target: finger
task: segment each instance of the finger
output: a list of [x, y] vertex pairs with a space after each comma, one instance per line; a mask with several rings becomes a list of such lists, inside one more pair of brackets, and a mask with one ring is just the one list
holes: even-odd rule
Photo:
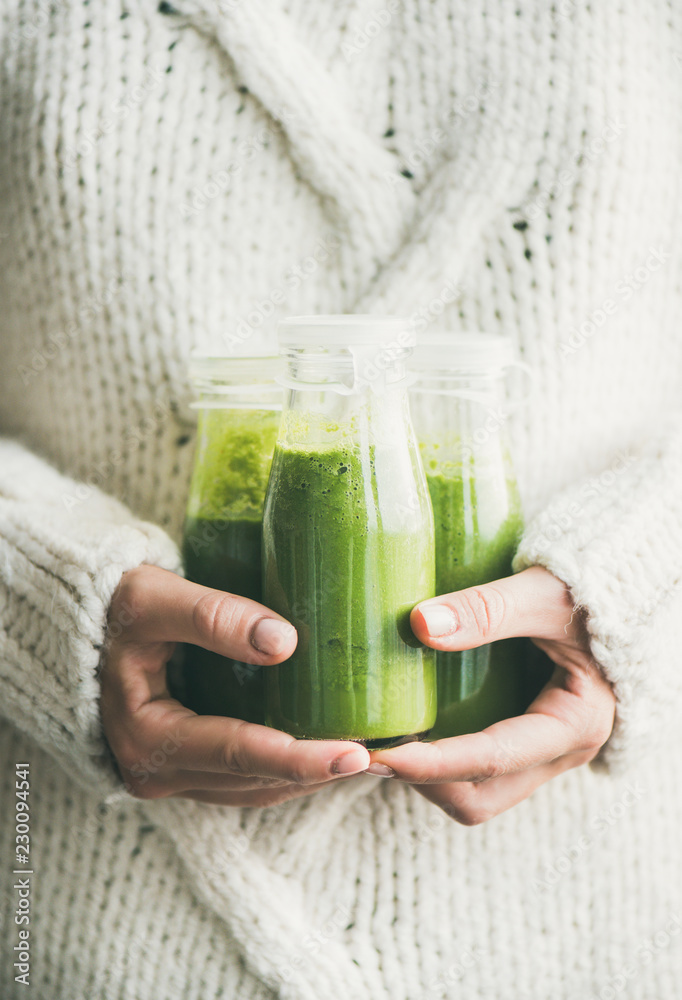
[[[226, 774], [218, 774], [214, 772], [182, 771], [173, 772], [168, 778], [168, 793], [181, 794], [187, 791], [194, 791], [226, 793], [234, 791], [240, 792], [244, 791], [274, 789], [292, 786], [294, 783], [281, 779], [254, 776], [248, 777]], [[316, 783], [315, 789], [344, 777], [354, 777], [353, 773], [345, 775], [338, 775], [328, 781]]]
[[398, 778], [413, 783], [445, 783], [455, 781], [481, 781], [547, 764], [568, 754], [585, 751], [596, 752], [610, 736], [614, 715], [614, 699], [608, 683], [600, 676], [584, 682], [591, 685], [586, 695], [585, 689], [567, 690], [558, 681], [564, 672], [557, 671], [554, 677], [535, 700], [524, 715], [501, 721], [479, 732], [428, 743], [416, 742], [392, 749], [372, 752], [372, 762], [390, 767]]
[[516, 575], [428, 600], [416, 605], [411, 614], [411, 626], [417, 638], [425, 644], [440, 650], [462, 650], [476, 647], [495, 640], [520, 636], [567, 640], [575, 639], [582, 628], [582, 621], [566, 585], [541, 567], [532, 567]]
[[414, 784], [480, 781], [545, 763], [573, 750], [574, 735], [556, 719], [536, 713], [506, 720], [477, 733], [425, 743], [420, 742], [372, 754], [372, 762], [389, 766], [400, 779]]
[[[196, 791], [225, 793], [272, 789], [288, 786], [293, 783], [282, 779], [255, 776], [245, 777], [236, 775], [178, 769], [169, 766], [156, 769], [150, 775], [131, 775], [138, 795], [143, 798], [159, 798]], [[151, 787], [144, 788], [148, 780]], [[135, 781], [136, 777], [143, 779]]]
[[149, 643], [143, 646], [115, 643], [110, 647], [106, 660], [100, 671], [101, 700], [100, 705], [103, 722], [113, 721], [127, 713], [135, 713], [140, 706], [154, 699], [170, 698], [165, 667], [173, 652], [174, 643]]
[[[106, 661], [100, 673], [100, 713], [104, 729], [115, 753], [115, 742], [128, 736], [136, 742], [135, 731], [139, 724], [139, 711], [147, 703], [158, 701], [181, 709], [180, 703], [172, 699], [168, 690], [165, 666], [173, 650], [173, 644], [163, 643], [154, 643], [142, 646], [114, 643], [110, 649]], [[158, 743], [168, 734], [150, 734], [150, 742]], [[192, 714], [189, 709], [184, 709], [188, 714]]]
[[565, 755], [550, 763], [484, 782], [460, 782], [436, 785], [421, 784], [413, 786], [427, 799], [440, 807], [455, 821], [468, 826], [479, 825], [511, 808], [530, 796], [538, 787], [565, 771], [582, 765], [594, 757], [595, 751]]
[[175, 793], [175, 796], [218, 805], [237, 807], [267, 807], [276, 805], [299, 797], [311, 795], [325, 787], [326, 783], [313, 786], [305, 786], [290, 784], [277, 789], [273, 789], [236, 791], [223, 793], [211, 791], [192, 791]]
[[177, 770], [204, 771], [248, 777], [268, 777], [304, 784], [320, 783], [337, 775], [360, 773], [369, 765], [369, 753], [365, 748], [351, 741], [327, 741], [299, 740], [279, 730], [234, 719], [215, 716], [197, 716], [178, 702], [170, 700], [158, 700], [143, 704], [133, 716], [125, 716], [128, 730], [117, 746], [112, 747], [121, 765], [134, 773], [133, 764], [140, 768], [141, 746], [145, 760], [155, 752], [158, 760], [163, 753], [168, 754], [168, 765]]
[[287, 786], [293, 784], [285, 779], [257, 776], [244, 776], [212, 772], [181, 769], [173, 772], [169, 780], [174, 794], [190, 791], [213, 791], [222, 792], [270, 789]]
[[229, 774], [220, 774], [176, 769], [170, 763], [167, 755], [156, 751], [148, 758], [141, 756], [136, 764], [130, 769], [120, 767], [122, 779], [131, 787], [133, 794], [142, 799], [156, 799], [196, 791], [226, 793], [280, 788], [293, 783], [280, 779], [254, 776], [246, 777]]
[[280, 616], [257, 602], [225, 592], [194, 584], [170, 572], [143, 565], [130, 574], [125, 574], [115, 598], [116, 605], [129, 608], [130, 623], [119, 640], [128, 643], [163, 643], [184, 642], [201, 646], [228, 658], [256, 664], [273, 664], [287, 658], [293, 653], [297, 642], [296, 630]]

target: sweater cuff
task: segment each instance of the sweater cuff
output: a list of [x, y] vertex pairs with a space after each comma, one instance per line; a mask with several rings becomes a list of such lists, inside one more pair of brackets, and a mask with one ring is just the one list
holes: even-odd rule
[[123, 573], [145, 562], [178, 572], [182, 564], [175, 544], [159, 527], [136, 519], [122, 504], [93, 489], [86, 503], [74, 508], [68, 504], [78, 485], [10, 441], [0, 443], [0, 595], [0, 683], [3, 689], [2, 714], [51, 753], [76, 779], [110, 793], [122, 787], [101, 726], [99, 710], [99, 666], [106, 634], [109, 603]]
[[566, 491], [528, 525], [513, 564], [515, 572], [540, 564], [568, 585], [576, 605], [585, 610], [592, 655], [613, 688], [617, 699], [615, 724], [611, 737], [592, 765], [624, 772], [654, 750], [676, 721], [682, 701], [682, 672], [676, 664], [682, 636], [682, 420], [677, 418], [662, 437], [639, 455], [620, 453], [602, 474]]

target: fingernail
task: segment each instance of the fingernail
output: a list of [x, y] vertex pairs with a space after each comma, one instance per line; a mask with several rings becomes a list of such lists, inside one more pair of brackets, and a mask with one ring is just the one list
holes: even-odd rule
[[419, 608], [425, 623], [428, 632], [431, 637], [440, 637], [455, 631], [459, 625], [456, 617], [452, 610], [448, 607], [443, 605], [426, 605]]
[[377, 762], [372, 764], [366, 769], [366, 773], [378, 776], [390, 778], [395, 776], [395, 771], [387, 765]]
[[259, 651], [268, 655], [277, 655], [290, 645], [291, 638], [296, 634], [295, 628], [287, 622], [269, 618], [262, 618], [257, 623], [251, 635], [251, 644]]
[[367, 759], [367, 752], [360, 749], [345, 754], [334, 761], [331, 767], [332, 773], [339, 774], [348, 774], [359, 773], [365, 770]]

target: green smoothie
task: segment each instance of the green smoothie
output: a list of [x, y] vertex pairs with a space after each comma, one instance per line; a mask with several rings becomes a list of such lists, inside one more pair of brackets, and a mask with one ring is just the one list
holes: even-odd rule
[[[522, 530], [520, 503], [515, 482], [507, 478], [502, 464], [494, 463], [442, 462], [432, 457], [426, 463], [427, 482], [433, 505], [436, 537], [436, 586], [438, 595], [488, 582], [511, 574], [511, 565]], [[527, 640], [512, 638], [461, 652], [437, 653], [438, 689], [438, 718], [429, 740], [478, 731], [499, 720], [522, 713], [528, 703], [524, 669]]]
[[264, 558], [264, 602], [296, 625], [299, 637], [296, 651], [288, 661], [268, 669], [266, 684], [267, 723], [298, 737], [354, 739], [372, 747], [394, 745], [431, 729], [436, 715], [435, 656], [417, 642], [408, 624], [412, 606], [434, 593], [433, 539], [428, 500], [400, 503], [414, 487], [413, 470], [396, 451], [338, 445], [301, 447], [277, 445], [265, 513]]
[[[200, 411], [199, 442], [184, 533], [183, 552], [187, 578], [202, 585], [262, 601], [261, 551], [263, 502], [280, 418], [279, 411], [214, 408]], [[223, 715], [260, 723], [264, 722], [264, 680], [262, 667], [227, 659], [200, 647], [187, 645], [183, 672], [184, 702], [199, 714]]]

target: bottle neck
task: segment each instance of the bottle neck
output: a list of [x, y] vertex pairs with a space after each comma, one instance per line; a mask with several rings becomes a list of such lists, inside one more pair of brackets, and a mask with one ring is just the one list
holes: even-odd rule
[[369, 443], [380, 443], [387, 447], [412, 435], [406, 384], [400, 383], [380, 393], [373, 392], [370, 388], [348, 394], [339, 393], [335, 390], [289, 388], [286, 393], [281, 431], [282, 439], [291, 444], [299, 443], [325, 447], [330, 443], [339, 444], [345, 447], [364, 447]]
[[398, 345], [363, 344], [349, 346], [332, 351], [328, 350], [290, 347], [285, 350], [286, 370], [280, 381], [288, 388], [294, 391], [333, 392], [343, 396], [360, 395], [369, 392], [376, 394], [395, 388], [406, 388], [409, 378], [405, 364], [411, 350]]
[[499, 461], [508, 448], [508, 422], [511, 412], [506, 396], [504, 374], [498, 371], [455, 373], [432, 370], [425, 378], [421, 372], [410, 394], [410, 405], [416, 431], [422, 445], [424, 459], [437, 464], [444, 459], [456, 463], [476, 459], [476, 463]]
[[277, 379], [283, 367], [279, 356], [247, 357], [235, 358], [197, 355], [192, 357], [189, 370], [195, 398], [191, 405], [193, 409], [281, 409], [282, 391]]
[[197, 398], [191, 405], [193, 409], [204, 410], [282, 410], [283, 391], [280, 385], [276, 383], [259, 385], [235, 386], [213, 386], [209, 388], [203, 387]]
[[420, 371], [416, 376], [413, 388], [413, 392], [448, 397], [457, 400], [488, 405], [503, 399], [505, 392], [504, 372], [499, 370], [449, 372], [435, 368], [429, 371]]

